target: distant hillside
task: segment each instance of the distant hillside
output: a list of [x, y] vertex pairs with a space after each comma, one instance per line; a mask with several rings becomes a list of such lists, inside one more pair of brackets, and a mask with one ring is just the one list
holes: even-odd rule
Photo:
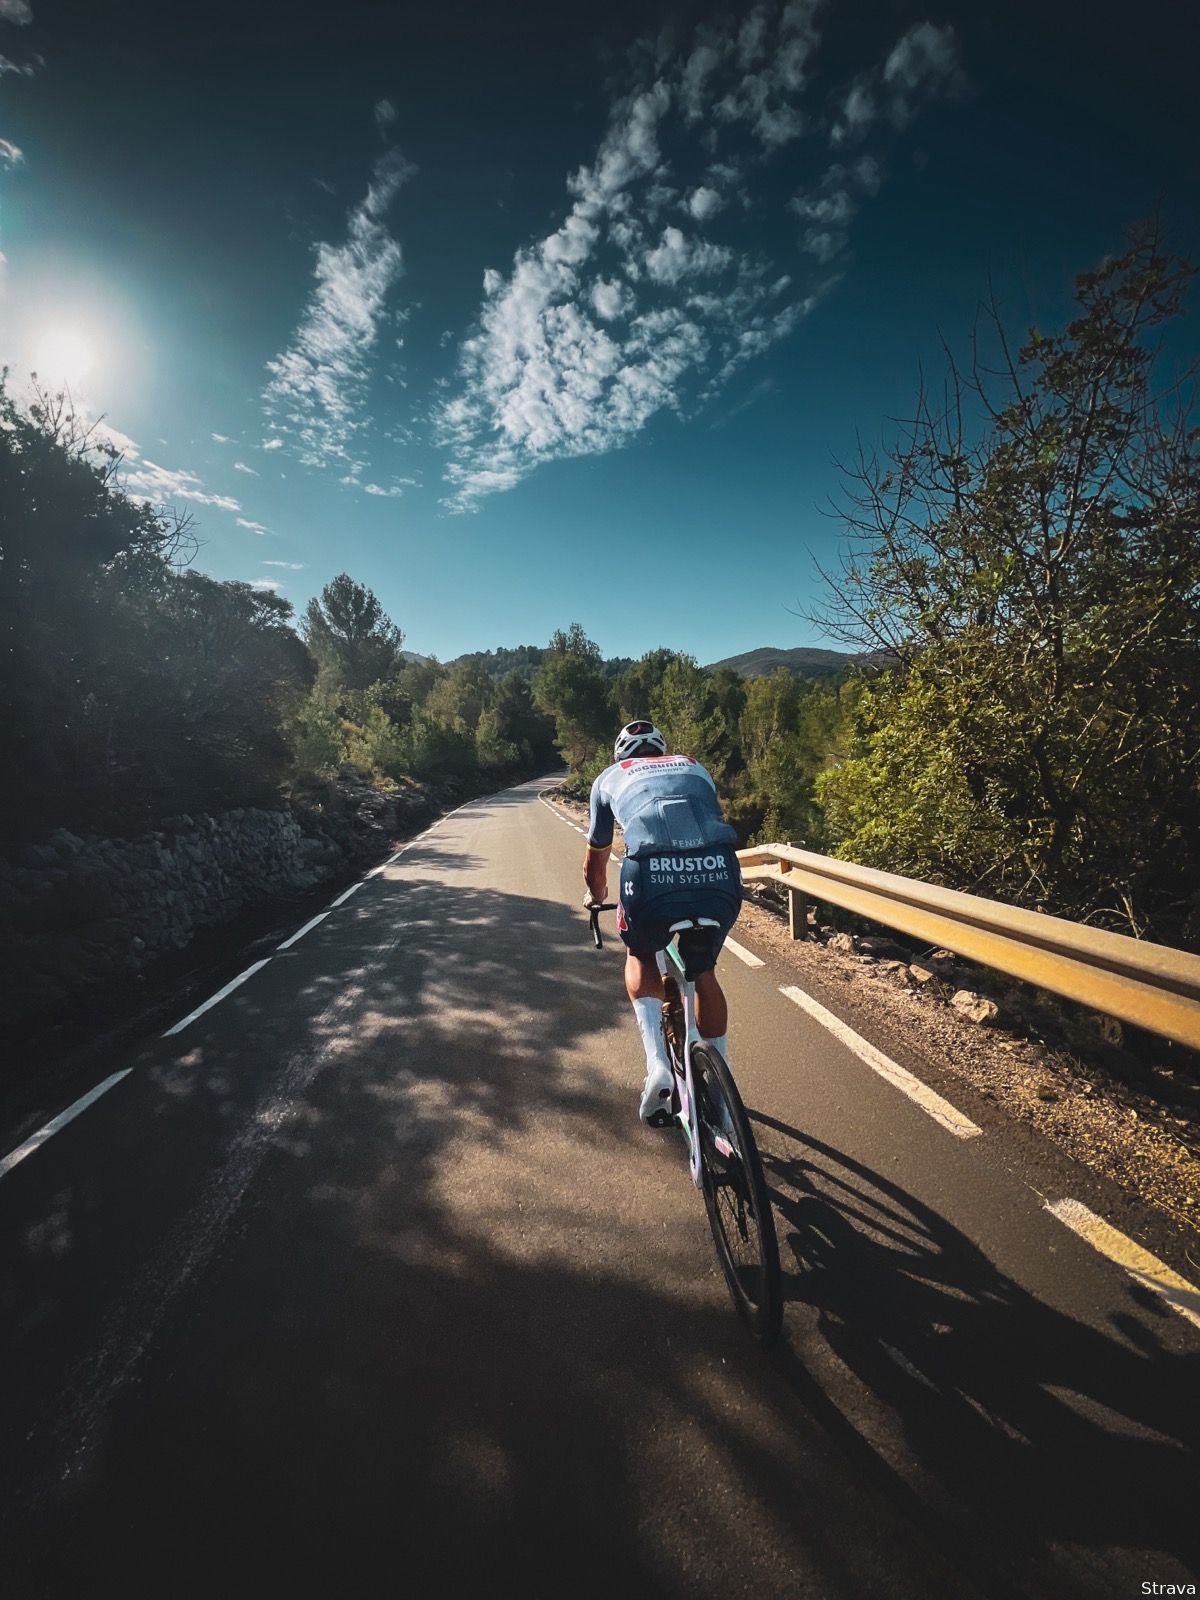
[[728, 668], [746, 678], [770, 675], [780, 668], [784, 668], [798, 678], [809, 679], [836, 675], [858, 659], [853, 653], [803, 647], [788, 649], [763, 647], [714, 662], [707, 670]]

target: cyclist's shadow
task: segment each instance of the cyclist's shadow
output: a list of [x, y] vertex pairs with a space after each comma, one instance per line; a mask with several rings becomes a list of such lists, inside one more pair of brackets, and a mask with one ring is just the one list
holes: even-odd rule
[[[1110, 1317], [1111, 1331], [1100, 1331], [1039, 1300], [997, 1269], [972, 1240], [895, 1182], [769, 1116], [755, 1112], [755, 1120], [789, 1138], [790, 1154], [763, 1157], [778, 1219], [785, 1301], [812, 1307], [814, 1331], [859, 1382], [891, 1408], [899, 1425], [901, 1466], [894, 1466], [852, 1423], [827, 1355], [805, 1347], [780, 1352], [780, 1365], [811, 1411], [870, 1462], [872, 1472], [959, 1527], [978, 1560], [992, 1543], [1001, 1571], [1053, 1545], [1170, 1553], [1188, 1566], [1197, 1554], [1192, 1448], [1196, 1439], [1198, 1358], [1165, 1348], [1156, 1331], [1173, 1312], [1131, 1281], [1127, 1309]], [[1097, 1580], [1072, 1561], [1084, 1586]]]

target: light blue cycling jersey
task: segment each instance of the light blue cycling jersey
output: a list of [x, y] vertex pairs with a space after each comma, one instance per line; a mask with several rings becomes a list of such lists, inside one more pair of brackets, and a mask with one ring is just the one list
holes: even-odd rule
[[598, 776], [591, 789], [588, 844], [599, 849], [612, 844], [615, 820], [623, 828], [626, 853], [631, 858], [663, 849], [682, 850], [736, 843], [736, 831], [723, 819], [714, 781], [705, 768], [689, 755], [667, 755], [632, 758], [613, 763]]

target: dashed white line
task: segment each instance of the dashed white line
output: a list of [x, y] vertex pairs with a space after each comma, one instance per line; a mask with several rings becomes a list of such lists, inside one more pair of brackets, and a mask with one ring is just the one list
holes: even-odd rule
[[345, 902], [348, 898], [364, 885], [365, 880], [362, 880], [352, 885], [330, 903], [330, 910], [339, 906]]
[[1070, 1199], [1044, 1202], [1046, 1209], [1079, 1236], [1124, 1270], [1137, 1282], [1160, 1296], [1195, 1327], [1200, 1328], [1200, 1290], [1167, 1266], [1150, 1252], [1093, 1213], [1080, 1202]]
[[0, 1161], [0, 1178], [5, 1175], [86, 1109], [117, 1083], [129, 1075], [131, 1069], [127, 1068], [111, 1075], [46, 1124]]
[[764, 967], [764, 961], [731, 938], [727, 937], [724, 944], [724, 949], [728, 950], [748, 967], [758, 969]]
[[249, 978], [268, 964], [270, 958], [266, 957], [254, 963], [193, 1011], [180, 1021], [165, 1031], [162, 1037], [168, 1037], [180, 1032], [196, 1019], [218, 1003]]
[[330, 914], [327, 910], [315, 916], [276, 947], [278, 951], [285, 950], [294, 944], [323, 921]]
[[820, 1023], [876, 1073], [902, 1092], [949, 1132], [963, 1140], [981, 1135], [982, 1130], [954, 1107], [911, 1073], [889, 1058], [801, 989], [795, 986], [781, 986], [781, 993]]

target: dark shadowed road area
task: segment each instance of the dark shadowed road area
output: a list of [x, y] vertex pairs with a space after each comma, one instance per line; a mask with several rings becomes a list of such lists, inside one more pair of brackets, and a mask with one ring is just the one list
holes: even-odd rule
[[775, 1201], [788, 1298], [783, 1343], [767, 1358], [754, 1351], [736, 1322], [677, 1140], [637, 1124], [642, 1055], [620, 984], [620, 948], [592, 949], [580, 903], [582, 842], [528, 784], [453, 813], [201, 1016], [131, 1056], [129, 1075], [0, 1179], [3, 1323], [0, 1570], [3, 1596], [388, 1595], [945, 1597], [1122, 1596], [1195, 1575], [1200, 1331], [1045, 1210], [1037, 1174], [1003, 1159], [1003, 1129], [957, 1138], [779, 991], [783, 976], [726, 955], [733, 1065], [760, 1137]]

